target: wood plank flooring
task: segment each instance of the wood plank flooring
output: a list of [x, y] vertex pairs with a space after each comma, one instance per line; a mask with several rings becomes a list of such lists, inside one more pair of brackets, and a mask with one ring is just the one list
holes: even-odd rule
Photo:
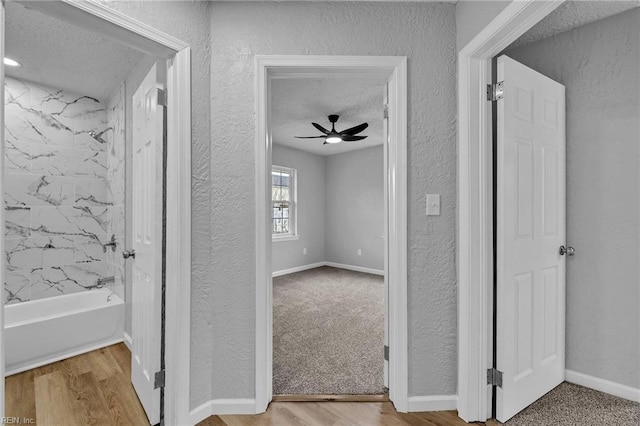
[[198, 426], [332, 426], [457, 426], [468, 425], [457, 416], [457, 412], [453, 411], [414, 413], [400, 413], [396, 412], [391, 402], [272, 402], [269, 406], [267, 412], [259, 415], [232, 415], [212, 416], [199, 423]]
[[[121, 343], [11, 376], [6, 378], [6, 415], [35, 420], [37, 426], [147, 426], [149, 423], [130, 382], [130, 351]], [[350, 426], [418, 426], [462, 426], [467, 424], [457, 417], [456, 411], [421, 413], [397, 413], [384, 394], [381, 401], [359, 402], [334, 401], [328, 402], [299, 402], [277, 401], [271, 403], [266, 413], [258, 415], [235, 415], [213, 416], [201, 422], [200, 426]], [[291, 398], [300, 396], [285, 396]]]
[[125, 344], [121, 343], [7, 377], [5, 381], [5, 392], [6, 416], [34, 419], [39, 426], [83, 426], [88, 425], [111, 426], [149, 426], [145, 413], [130, 382], [130, 353]]

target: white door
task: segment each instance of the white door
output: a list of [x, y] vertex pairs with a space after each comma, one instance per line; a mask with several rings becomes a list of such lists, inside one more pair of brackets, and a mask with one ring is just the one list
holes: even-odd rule
[[565, 87], [504, 55], [498, 58], [498, 81], [504, 81], [504, 99], [497, 101], [497, 284], [497, 369], [503, 372], [502, 387], [497, 389], [497, 420], [504, 422], [559, 384], [564, 381], [565, 349], [565, 256], [561, 255], [559, 249], [565, 242]]
[[384, 244], [384, 363], [383, 382], [385, 387], [389, 388], [389, 361], [388, 357], [389, 353], [389, 291], [388, 268], [388, 238], [389, 234], [388, 227], [389, 208], [388, 197], [389, 178], [388, 167], [388, 150], [389, 140], [388, 117], [387, 109], [388, 107], [388, 83], [385, 84], [383, 102], [384, 113], [383, 120], [383, 133], [384, 137], [383, 154], [384, 186], [383, 192], [384, 202], [384, 233], [382, 237]]
[[133, 262], [132, 305], [132, 383], [152, 425], [160, 422], [160, 390], [154, 387], [155, 373], [160, 370], [161, 344], [162, 212], [162, 152], [164, 127], [163, 118], [163, 107], [158, 105], [158, 86], [155, 64], [133, 95], [133, 203], [132, 225], [134, 257]]

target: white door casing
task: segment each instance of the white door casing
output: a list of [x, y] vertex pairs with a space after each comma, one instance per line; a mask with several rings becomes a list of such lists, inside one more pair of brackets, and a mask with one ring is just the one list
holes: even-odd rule
[[256, 205], [261, 207], [256, 209], [256, 317], [255, 412], [265, 412], [272, 396], [272, 306], [270, 258], [271, 254], [271, 232], [268, 214], [271, 202], [270, 195], [271, 142], [269, 136], [270, 80], [276, 78], [314, 78], [323, 76], [366, 78], [389, 78], [389, 102], [390, 106], [389, 125], [388, 170], [389, 176], [388, 201], [388, 237], [389, 321], [389, 397], [398, 411], [404, 412], [408, 411], [408, 343], [407, 308], [407, 125], [407, 57], [352, 56], [283, 55], [263, 56], [258, 54], [255, 58], [256, 124], [255, 144], [256, 164]]
[[133, 192], [132, 221], [133, 245], [135, 256], [133, 260], [132, 289], [132, 344], [133, 342], [131, 380], [151, 424], [157, 424], [160, 419], [160, 389], [154, 389], [155, 373], [160, 370], [161, 346], [162, 212], [162, 152], [164, 128], [163, 117], [163, 107], [158, 105], [158, 88], [156, 65], [154, 65], [133, 95]]
[[564, 381], [565, 345], [565, 256], [560, 255], [559, 247], [565, 244], [565, 87], [506, 56], [500, 56], [498, 60], [498, 81], [504, 81], [504, 98], [497, 102], [497, 252], [497, 369], [503, 372], [502, 388], [497, 389], [497, 419], [503, 422]]
[[383, 364], [383, 384], [387, 389], [389, 386], [389, 362], [388, 358], [389, 348], [389, 278], [388, 274], [389, 254], [388, 242], [389, 238], [389, 227], [388, 223], [389, 217], [389, 208], [388, 191], [389, 187], [388, 158], [389, 136], [388, 117], [388, 100], [389, 82], [384, 86], [383, 99], [383, 107], [385, 112], [383, 119], [383, 133], [384, 137], [383, 152], [383, 169], [384, 173], [383, 194], [383, 206], [384, 212], [383, 216], [384, 226], [383, 230], [384, 252], [384, 290], [384, 350], [385, 354]]

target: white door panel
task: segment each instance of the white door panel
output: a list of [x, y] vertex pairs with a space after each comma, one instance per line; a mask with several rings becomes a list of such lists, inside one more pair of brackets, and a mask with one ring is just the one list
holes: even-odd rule
[[154, 65], [134, 94], [133, 99], [133, 243], [135, 254], [133, 261], [132, 306], [132, 383], [151, 424], [160, 423], [160, 389], [154, 389], [155, 373], [160, 370], [161, 338], [161, 310], [162, 202], [162, 159], [163, 133], [163, 107], [157, 105], [158, 88], [156, 66]]
[[497, 177], [497, 321], [496, 327], [497, 349], [497, 368], [503, 372], [503, 386], [497, 390], [497, 419], [504, 422], [564, 380], [565, 256], [559, 255], [559, 247], [565, 243], [565, 87], [505, 56], [498, 57], [498, 81], [504, 81], [504, 99], [498, 100]]

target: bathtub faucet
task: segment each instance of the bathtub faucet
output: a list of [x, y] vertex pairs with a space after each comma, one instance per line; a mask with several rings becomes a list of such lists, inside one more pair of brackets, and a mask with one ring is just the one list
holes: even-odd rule
[[96, 285], [97, 288], [101, 288], [104, 287], [105, 284], [110, 283], [114, 283], [115, 279], [114, 275], [110, 277], [100, 278], [98, 278]]

